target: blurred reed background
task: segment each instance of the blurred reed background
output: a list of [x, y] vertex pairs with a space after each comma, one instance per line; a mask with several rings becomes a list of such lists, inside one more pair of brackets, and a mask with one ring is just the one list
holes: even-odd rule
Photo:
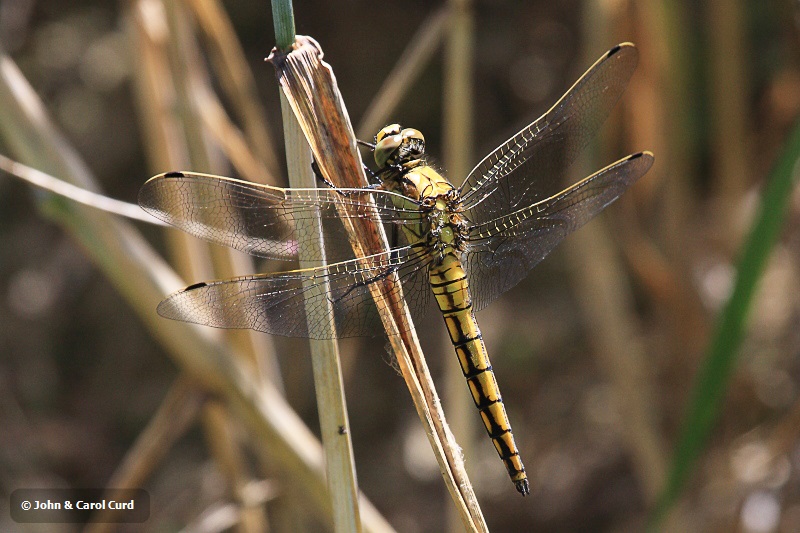
[[[423, 130], [429, 151], [456, 184], [490, 150], [549, 107], [597, 57], [619, 42], [634, 41], [640, 49], [639, 69], [594, 146], [569, 173], [575, 180], [631, 152], [648, 149], [657, 156], [653, 169], [609, 211], [572, 236], [518, 286], [478, 316], [532, 484], [531, 498], [518, 497], [480, 426], [438, 316], [417, 326], [491, 531], [640, 531], [662, 509], [671, 509], [659, 527], [675, 531], [800, 531], [800, 301], [800, 198], [790, 187], [798, 141], [792, 130], [800, 109], [800, 18], [795, 1], [627, 2], [353, 2], [297, 2], [297, 32], [317, 39], [334, 70], [357, 133], [366, 140], [388, 121]], [[28, 486], [100, 487], [125, 480], [151, 492], [152, 516], [147, 524], [122, 530], [175, 530], [191, 524], [205, 531], [320, 530], [332, 521], [323, 495], [309, 479], [317, 464], [292, 475], [292, 460], [254, 431], [251, 412], [225, 401], [225, 385], [209, 386], [223, 358], [192, 359], [213, 345], [237, 353], [257, 384], [269, 379], [315, 433], [318, 425], [307, 343], [246, 332], [199, 334], [155, 316], [157, 298], [182, 284], [168, 275], [159, 294], [125, 267], [124, 258], [146, 256], [115, 233], [116, 226], [1, 175], [0, 197], [0, 494]], [[4, 53], [0, 113], [2, 154], [132, 203], [142, 183], [152, 174], [185, 168], [286, 186], [278, 90], [272, 66], [262, 62], [275, 42], [268, 2], [219, 3], [213, 0], [100, 2], [5, 0], [0, 5], [0, 45]], [[450, 502], [402, 381], [386, 363], [385, 338], [342, 342], [344, 375], [359, 488], [398, 532], [460, 530], [447, 512]], [[257, 271], [286, 269], [202, 245], [178, 232], [137, 223], [135, 228], [169, 258], [186, 283]], [[58, 131], [24, 122], [11, 80], [12, 59], [32, 86]], [[367, 530], [382, 530], [383, 522], [361, 507]], [[27, 530], [3, 515], [3, 531]], [[725, 307], [739, 274], [735, 309]], [[736, 319], [747, 319], [739, 345]], [[781, 231], [773, 248], [769, 230]]]

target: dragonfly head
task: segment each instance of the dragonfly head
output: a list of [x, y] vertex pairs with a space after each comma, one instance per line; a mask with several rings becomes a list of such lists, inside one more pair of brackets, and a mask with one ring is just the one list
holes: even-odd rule
[[419, 160], [425, 153], [425, 144], [424, 137], [420, 131], [412, 128], [403, 128], [398, 124], [392, 124], [380, 130], [376, 136], [376, 144], [374, 152], [374, 156], [376, 163], [380, 169], [401, 165]]

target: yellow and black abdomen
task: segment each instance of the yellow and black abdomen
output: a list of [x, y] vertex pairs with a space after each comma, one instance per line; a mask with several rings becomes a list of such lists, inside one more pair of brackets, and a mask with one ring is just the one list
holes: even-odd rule
[[465, 272], [458, 257], [452, 252], [446, 254], [440, 264], [431, 267], [429, 275], [431, 286], [439, 307], [444, 316], [448, 331], [476, 406], [479, 411], [487, 432], [518, 491], [524, 495], [529, 493], [527, 477], [512, 432], [486, 348], [474, 315]]

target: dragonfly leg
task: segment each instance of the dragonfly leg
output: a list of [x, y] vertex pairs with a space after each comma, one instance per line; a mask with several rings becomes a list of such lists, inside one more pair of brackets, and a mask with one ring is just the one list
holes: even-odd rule
[[[362, 166], [364, 171], [368, 178], [372, 180], [377, 183], [371, 184], [366, 188], [376, 188], [382, 184], [382, 181], [377, 173], [370, 169], [367, 165], [362, 162]], [[356, 141], [358, 145], [368, 148], [374, 152], [376, 145], [373, 143], [371, 143], [357, 139]]]
[[375, 183], [369, 185], [368, 188], [375, 188], [381, 185], [382, 181], [376, 172], [369, 168], [366, 164], [362, 163], [363, 169], [368, 178], [373, 180]]
[[324, 175], [322, 174], [316, 159], [313, 159], [311, 165], [312, 170], [315, 174], [316, 178], [324, 183], [332, 189], [336, 190], [338, 188], [334, 184], [324, 177]]
[[374, 152], [376, 145], [373, 143], [371, 143], [357, 139], [356, 141], [358, 145], [363, 146], [370, 149], [370, 150]]

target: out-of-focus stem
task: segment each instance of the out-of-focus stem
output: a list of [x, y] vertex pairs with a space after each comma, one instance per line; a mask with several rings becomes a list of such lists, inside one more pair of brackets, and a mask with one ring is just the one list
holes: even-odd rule
[[[445, 165], [450, 175], [463, 179], [468, 174], [473, 155], [473, 80], [474, 18], [471, 0], [451, 0], [448, 4], [449, 16], [444, 51], [443, 138]], [[447, 409], [451, 425], [459, 436], [464, 458], [473, 457], [475, 423], [478, 419], [466, 394], [464, 377], [460, 366], [453, 361], [445, 366]], [[448, 510], [448, 528], [450, 532], [460, 531], [463, 527], [454, 507]], [[445, 347], [450, 344], [443, 330], [440, 343]]]
[[721, 202], [717, 233], [730, 241], [726, 243], [733, 251], [742, 237], [735, 232], [741, 225], [737, 224], [750, 173], [749, 145], [746, 139], [748, 126], [747, 111], [749, 91], [744, 70], [748, 64], [742, 30], [742, 6], [739, 0], [711, 0], [706, 3], [708, 25], [710, 80], [711, 135], [714, 166], [712, 170], [714, 191]]

